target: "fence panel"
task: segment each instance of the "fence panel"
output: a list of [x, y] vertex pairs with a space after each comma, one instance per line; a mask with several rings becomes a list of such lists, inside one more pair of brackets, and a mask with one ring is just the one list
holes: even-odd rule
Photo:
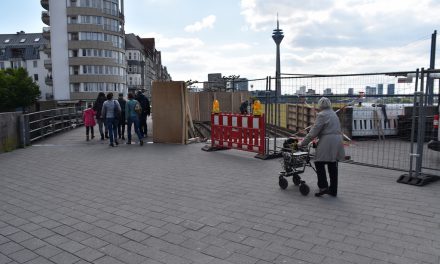
[[[409, 155], [412, 144], [410, 140], [415, 87], [414, 72], [399, 72], [395, 73], [382, 73], [343, 75], [305, 75], [287, 76], [281, 78], [281, 96], [276, 97], [275, 88], [275, 79], [271, 79], [268, 84], [268, 90], [251, 92], [267, 105], [268, 126], [281, 124], [285, 120], [288, 129], [300, 136], [304, 136], [313, 124], [317, 113], [317, 102], [323, 96], [328, 97], [332, 102], [333, 108], [339, 115], [344, 136], [347, 155], [351, 157], [352, 162], [361, 164], [405, 171], [409, 170]], [[429, 170], [440, 171], [440, 153], [427, 148], [427, 142], [435, 138], [438, 132], [433, 126], [433, 117], [438, 111], [439, 80], [434, 83], [434, 106], [427, 109], [426, 116], [426, 139], [423, 168]], [[274, 152], [281, 145], [280, 140], [274, 139], [279, 142], [273, 145]]]

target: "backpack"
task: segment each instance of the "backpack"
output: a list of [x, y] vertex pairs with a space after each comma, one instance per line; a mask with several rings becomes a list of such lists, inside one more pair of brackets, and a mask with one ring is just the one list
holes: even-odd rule
[[140, 102], [136, 102], [134, 110], [136, 113], [140, 115], [141, 113], [142, 115], [142, 108], [139, 103]]

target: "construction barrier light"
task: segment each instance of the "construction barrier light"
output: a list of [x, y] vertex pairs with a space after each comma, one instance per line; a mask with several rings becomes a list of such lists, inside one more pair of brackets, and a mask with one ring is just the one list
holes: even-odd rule
[[260, 101], [259, 100], [255, 100], [253, 106], [253, 115], [256, 116], [261, 116], [262, 114], [262, 106]]
[[212, 113], [218, 114], [219, 113], [220, 113], [219, 101], [218, 100], [214, 100], [213, 102]]

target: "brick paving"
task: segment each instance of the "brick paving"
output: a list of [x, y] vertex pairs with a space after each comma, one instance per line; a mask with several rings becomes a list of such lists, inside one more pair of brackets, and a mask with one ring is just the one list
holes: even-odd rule
[[[211, 153], [201, 152], [201, 143], [186, 146], [157, 144], [135, 145], [121, 145], [112, 149], [100, 141], [85, 142], [82, 128], [40, 142], [35, 146], [0, 155], [0, 263], [91, 263], [102, 264], [125, 263], [132, 264], [149, 263], [153, 264], [196, 263], [202, 264], [329, 263], [440, 263], [440, 182], [421, 188], [395, 183], [400, 172], [341, 164], [339, 198], [316, 198], [311, 195], [305, 197], [291, 184], [287, 190], [280, 190], [276, 179], [280, 166], [279, 160], [261, 161], [253, 158], [252, 154], [233, 151]], [[317, 178], [308, 170], [303, 176], [314, 190]]]

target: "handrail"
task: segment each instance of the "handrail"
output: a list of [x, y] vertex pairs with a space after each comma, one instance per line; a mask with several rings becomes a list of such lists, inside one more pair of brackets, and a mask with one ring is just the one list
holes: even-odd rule
[[67, 108], [58, 108], [42, 111], [30, 113], [24, 115], [25, 125], [25, 130], [27, 134], [28, 143], [48, 137], [61, 132], [70, 130], [83, 125], [82, 114], [84, 107], [69, 107]]

